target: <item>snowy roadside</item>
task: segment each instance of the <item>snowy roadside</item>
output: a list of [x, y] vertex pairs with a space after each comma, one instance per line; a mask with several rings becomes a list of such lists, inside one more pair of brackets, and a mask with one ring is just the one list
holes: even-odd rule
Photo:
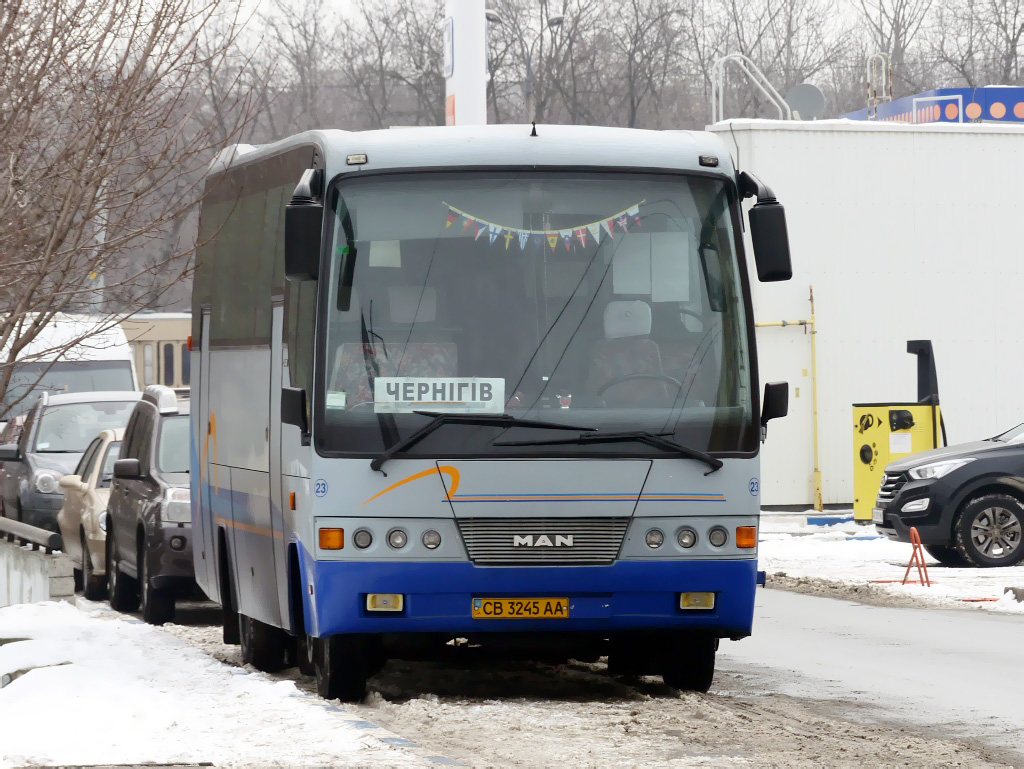
[[[851, 521], [829, 525], [806, 525], [801, 516], [766, 513], [762, 515], [759, 537], [759, 565], [767, 574], [767, 586], [811, 594], [858, 600], [879, 605], [971, 609], [1024, 615], [1024, 604], [1005, 591], [1010, 587], [1024, 588], [1024, 564], [1015, 567], [986, 569], [944, 567], [925, 553], [931, 587], [874, 580], [902, 580], [912, 554], [911, 544], [890, 541], [877, 535], [873, 526], [859, 526]], [[908, 581], [916, 581], [917, 574], [914, 568]]]
[[298, 690], [291, 681], [275, 681], [240, 668], [229, 667], [168, 634], [133, 619], [119, 619], [107, 610], [82, 611], [66, 603], [46, 603], [0, 608], [0, 766], [120, 764], [178, 764], [210, 762], [219, 766], [294, 765], [424, 766], [430, 762], [389, 742], [349, 713]]

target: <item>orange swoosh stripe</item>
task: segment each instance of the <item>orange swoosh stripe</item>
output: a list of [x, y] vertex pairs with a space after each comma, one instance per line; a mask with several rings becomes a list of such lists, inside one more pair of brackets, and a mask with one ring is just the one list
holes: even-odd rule
[[453, 466], [439, 466], [415, 474], [395, 483], [366, 500], [361, 506], [366, 504], [382, 496], [395, 489], [413, 481], [423, 478], [432, 476], [437, 473], [448, 475], [451, 480], [451, 488], [446, 490], [448, 495], [449, 499], [456, 494], [460, 481], [460, 475], [458, 469]]

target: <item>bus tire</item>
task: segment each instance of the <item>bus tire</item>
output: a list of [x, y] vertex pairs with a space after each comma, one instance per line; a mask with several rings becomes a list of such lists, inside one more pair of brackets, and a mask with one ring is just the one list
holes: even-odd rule
[[285, 633], [280, 629], [239, 613], [238, 617], [242, 662], [264, 672], [276, 672], [281, 670], [285, 663]]
[[302, 634], [296, 638], [296, 663], [299, 670], [303, 675], [310, 676], [315, 676], [316, 672], [315, 658], [316, 642], [316, 638]]
[[679, 646], [672, 655], [672, 659], [666, 662], [667, 666], [662, 675], [665, 684], [680, 691], [706, 692], [710, 689], [714, 675], [716, 651], [718, 647], [718, 640], [714, 638], [694, 638]]
[[329, 637], [316, 639], [315, 674], [318, 694], [325, 699], [337, 699], [347, 702], [357, 702], [365, 698], [367, 681], [370, 675], [367, 645], [360, 636], [337, 635]]
[[232, 584], [230, 563], [227, 556], [227, 548], [222, 531], [220, 535], [218, 565], [220, 588], [220, 600], [222, 607], [222, 643], [229, 645], [240, 645], [240, 622]]

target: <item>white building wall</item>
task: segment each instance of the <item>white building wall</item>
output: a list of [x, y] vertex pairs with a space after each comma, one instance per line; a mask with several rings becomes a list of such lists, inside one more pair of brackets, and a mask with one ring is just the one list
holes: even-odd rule
[[[1020, 300], [1024, 262], [1024, 127], [967, 124], [908, 126], [847, 121], [792, 122], [732, 121], [711, 127], [726, 141], [740, 169], [752, 172], [772, 188], [786, 208], [794, 270], [793, 281], [779, 284], [758, 284], [751, 265], [756, 321], [800, 320], [809, 317], [808, 286], [814, 285], [817, 327], [820, 459], [824, 504], [853, 504], [853, 439], [852, 403], [916, 400], [916, 358], [905, 352], [907, 339], [933, 340], [941, 400], [950, 443], [990, 436], [1024, 421], [1024, 407], [1018, 383], [1024, 382], [1024, 314]], [[757, 333], [761, 381], [786, 380], [790, 383], [790, 417], [771, 424], [763, 458], [762, 487], [764, 505], [810, 505], [813, 500], [810, 343], [802, 328], [760, 328]]]

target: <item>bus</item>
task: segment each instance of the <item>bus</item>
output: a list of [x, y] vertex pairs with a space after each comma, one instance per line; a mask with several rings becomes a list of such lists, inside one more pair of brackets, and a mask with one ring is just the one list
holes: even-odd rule
[[190, 386], [190, 369], [191, 361], [187, 343], [192, 328], [190, 312], [151, 312], [143, 311], [121, 321], [121, 327], [126, 335], [141, 382], [142, 389], [153, 384], [166, 385], [181, 394], [187, 393]]
[[[107, 316], [70, 313], [55, 313], [33, 339], [20, 350], [0, 405], [0, 427], [8, 420], [25, 414], [31, 409], [40, 393], [45, 392], [52, 394], [100, 391], [137, 391], [139, 387], [131, 352], [122, 329]], [[28, 313], [24, 320], [25, 327], [30, 326], [36, 316]], [[6, 360], [8, 344], [0, 352]], [[14, 339], [19, 334], [15, 328]]]
[[193, 292], [192, 530], [196, 580], [223, 609], [225, 642], [240, 643], [244, 661], [268, 672], [292, 664], [314, 677], [321, 697], [358, 700], [387, 659], [422, 659], [464, 646], [540, 659], [607, 658], [611, 672], [660, 676], [673, 688], [706, 691], [711, 685], [719, 639], [750, 635], [757, 582], [758, 454], [768, 420], [787, 413], [787, 385], [759, 386], [741, 202], [755, 198], [747, 216], [757, 277], [766, 282], [792, 277], [784, 212], [768, 186], [734, 167], [724, 143], [711, 134], [593, 127], [494, 125], [357, 132], [311, 131], [268, 145], [227, 147], [213, 162], [205, 182]]

